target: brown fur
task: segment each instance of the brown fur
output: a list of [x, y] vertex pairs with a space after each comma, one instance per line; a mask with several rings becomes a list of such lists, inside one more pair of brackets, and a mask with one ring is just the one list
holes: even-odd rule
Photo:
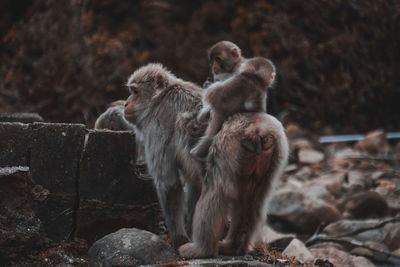
[[270, 60], [260, 57], [256, 57], [246, 61], [239, 67], [239, 72], [230, 78], [224, 81], [215, 83], [208, 88], [204, 96], [203, 107], [199, 117], [200, 121], [210, 111], [211, 119], [205, 135], [197, 145], [192, 149], [191, 154], [200, 159], [204, 159], [208, 152], [208, 149], [211, 144], [213, 137], [217, 134], [226, 118], [234, 113], [250, 111], [251, 112], [266, 112], [266, 103], [267, 87], [273, 83], [275, 75], [275, 68]]
[[[276, 119], [269, 115], [261, 113], [243, 113], [233, 115], [224, 124], [222, 129], [216, 136], [207, 159], [206, 175], [203, 184], [202, 193], [197, 204], [193, 220], [193, 233], [192, 242], [181, 246], [179, 250], [181, 256], [191, 258], [211, 257], [220, 254], [232, 255], [243, 254], [251, 250], [254, 238], [260, 230], [266, 219], [266, 207], [276, 183], [282, 172], [288, 158], [288, 143], [282, 126]], [[231, 218], [231, 223], [227, 236], [223, 236], [224, 225], [227, 220], [228, 214]], [[256, 150], [258, 142], [261, 142], [261, 151]], [[242, 146], [244, 140], [249, 146]]]

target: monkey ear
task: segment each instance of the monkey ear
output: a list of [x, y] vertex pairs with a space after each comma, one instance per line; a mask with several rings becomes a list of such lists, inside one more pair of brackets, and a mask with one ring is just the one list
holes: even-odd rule
[[232, 48], [231, 51], [231, 53], [234, 58], [238, 58], [239, 56], [239, 52], [236, 48]]

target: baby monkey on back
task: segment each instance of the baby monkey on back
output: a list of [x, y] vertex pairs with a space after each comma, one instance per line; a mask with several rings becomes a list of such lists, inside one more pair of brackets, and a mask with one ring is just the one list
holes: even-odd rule
[[208, 87], [203, 98], [203, 107], [199, 114], [199, 120], [203, 120], [210, 113], [210, 120], [204, 136], [200, 140], [196, 146], [191, 150], [191, 154], [195, 157], [201, 160], [205, 159], [214, 136], [218, 133], [221, 128], [224, 121], [232, 114], [242, 112], [266, 112], [266, 102], [267, 88], [273, 84], [276, 73], [275, 67], [271, 61], [262, 57], [254, 57], [256, 58], [246, 59], [238, 66], [238, 70], [230, 77], [224, 80], [216, 82]]

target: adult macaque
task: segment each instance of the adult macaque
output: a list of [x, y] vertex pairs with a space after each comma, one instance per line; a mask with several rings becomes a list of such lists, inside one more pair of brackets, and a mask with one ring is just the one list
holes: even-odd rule
[[[265, 206], [271, 195], [270, 193], [286, 162], [288, 150], [286, 137], [281, 124], [275, 118], [263, 113], [248, 113], [236, 114], [227, 119], [211, 145], [205, 168], [190, 156], [189, 150], [202, 135], [206, 126], [197, 121], [196, 116], [201, 106], [201, 89], [193, 84], [179, 79], [158, 64], [149, 64], [135, 71], [127, 81], [131, 94], [126, 102], [125, 113], [126, 119], [134, 123], [144, 142], [149, 172], [154, 178], [160, 202], [163, 209], [169, 234], [175, 246], [187, 241], [188, 237], [184, 229], [183, 212], [182, 184], [179, 179], [180, 172], [189, 187], [189, 206], [194, 206], [198, 196], [199, 184], [202, 183], [201, 197], [197, 203], [193, 220], [193, 241], [180, 247], [180, 254], [185, 257], [209, 257], [217, 255], [219, 251], [224, 254], [239, 254], [247, 252], [251, 246], [253, 237], [265, 220]], [[225, 238], [219, 245], [219, 240], [223, 238], [223, 229], [229, 213], [232, 222]]]
[[197, 145], [191, 150], [191, 154], [200, 160], [204, 160], [207, 155], [209, 146], [211, 145], [213, 138], [219, 131], [223, 123], [228, 117], [235, 113], [242, 112], [266, 112], [266, 106], [267, 88], [272, 85], [276, 74], [275, 68], [273, 64], [270, 60], [260, 57], [256, 57], [247, 60], [240, 66], [238, 71], [229, 78], [223, 81], [215, 83], [208, 87], [203, 98], [203, 107], [199, 115], [200, 121], [210, 113], [211, 118], [205, 134]]
[[134, 124], [137, 133], [144, 144], [148, 170], [154, 181], [160, 204], [163, 210], [166, 224], [172, 242], [175, 248], [189, 240], [184, 225], [184, 198], [182, 184], [180, 176], [184, 179], [187, 190], [188, 216], [190, 226], [192, 216], [196, 202], [200, 194], [203, 171], [202, 165], [190, 156], [189, 151], [198, 138], [202, 135], [202, 131], [196, 130], [191, 126], [193, 120], [188, 119], [199, 111], [201, 104], [201, 88], [192, 83], [186, 82], [176, 77], [159, 64], [150, 64], [135, 71], [130, 77], [127, 83], [131, 96], [126, 100], [125, 113], [125, 118]]

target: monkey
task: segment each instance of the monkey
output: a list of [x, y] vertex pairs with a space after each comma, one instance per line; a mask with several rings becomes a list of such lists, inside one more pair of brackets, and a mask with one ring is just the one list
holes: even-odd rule
[[[197, 114], [201, 107], [202, 88], [179, 79], [161, 65], [151, 63], [136, 70], [130, 77], [127, 83], [130, 93], [125, 105], [125, 118], [133, 124], [144, 141], [147, 164], [152, 175], [172, 243], [176, 247], [184, 241], [185, 245], [180, 247], [179, 252], [183, 257], [209, 257], [217, 255], [219, 251], [224, 254], [246, 253], [260, 224], [265, 221], [264, 207], [271, 195], [270, 193], [286, 163], [288, 150], [286, 137], [281, 124], [271, 116], [263, 113], [239, 113], [232, 116], [225, 122], [221, 130], [217, 135], [208, 155], [208, 161], [204, 164], [190, 157], [189, 149], [202, 136], [208, 124], [197, 121]], [[188, 186], [188, 209], [194, 209], [192, 229], [192, 242], [188, 242], [188, 236], [183, 226], [182, 205], [182, 185], [179, 180], [180, 173]], [[232, 224], [225, 239], [219, 244], [227, 217], [228, 213], [232, 218]]]
[[94, 128], [97, 129], [107, 129], [117, 131], [129, 130], [128, 131], [134, 130], [134, 126], [127, 121], [124, 117], [124, 110], [125, 100], [118, 100], [110, 103], [106, 111], [99, 116], [96, 121]]
[[[256, 238], [266, 221], [266, 210], [273, 191], [288, 159], [288, 142], [282, 124], [272, 116], [261, 112], [236, 113], [225, 121], [221, 130], [215, 137], [206, 161], [206, 171], [201, 195], [197, 203], [193, 220], [192, 241], [180, 247], [179, 252], [182, 257], [189, 258], [198, 258], [213, 257], [219, 254], [230, 255], [241, 255], [250, 251]], [[231, 222], [228, 232], [224, 237], [224, 226], [229, 215]]]
[[203, 107], [199, 114], [199, 120], [202, 120], [210, 112], [211, 118], [205, 134], [197, 145], [191, 150], [191, 154], [196, 158], [200, 160], [204, 160], [210, 146], [214, 137], [220, 129], [227, 117], [235, 113], [248, 111], [251, 112], [266, 112], [266, 101], [267, 89], [274, 81], [276, 70], [274, 65], [270, 60], [260, 57], [257, 57], [246, 60], [239, 68], [238, 73], [223, 81], [214, 83], [206, 90], [203, 101]]
[[[160, 64], [148, 64], [136, 70], [129, 78], [127, 84], [130, 94], [126, 101], [124, 113], [127, 120], [135, 126], [136, 132], [143, 141], [148, 171], [153, 178], [154, 183], [172, 245], [176, 248], [189, 241], [189, 235], [185, 228], [184, 218], [185, 212], [184, 202], [186, 203], [188, 225], [192, 225], [191, 221], [197, 200], [201, 192], [201, 183], [203, 175], [203, 166], [196, 160], [190, 157], [189, 149], [202, 134], [205, 126], [200, 130], [193, 130], [198, 124], [192, 126], [193, 120], [189, 118], [196, 116], [201, 107], [201, 88], [193, 83], [179, 79]], [[184, 179], [185, 193], [180, 178]]]
[[209, 48], [208, 53], [207, 53], [212, 75], [212, 78], [207, 80], [202, 87], [206, 88], [215, 82], [225, 80], [238, 70], [240, 66], [246, 59], [242, 56], [240, 48], [235, 44], [229, 41], [220, 41]]

